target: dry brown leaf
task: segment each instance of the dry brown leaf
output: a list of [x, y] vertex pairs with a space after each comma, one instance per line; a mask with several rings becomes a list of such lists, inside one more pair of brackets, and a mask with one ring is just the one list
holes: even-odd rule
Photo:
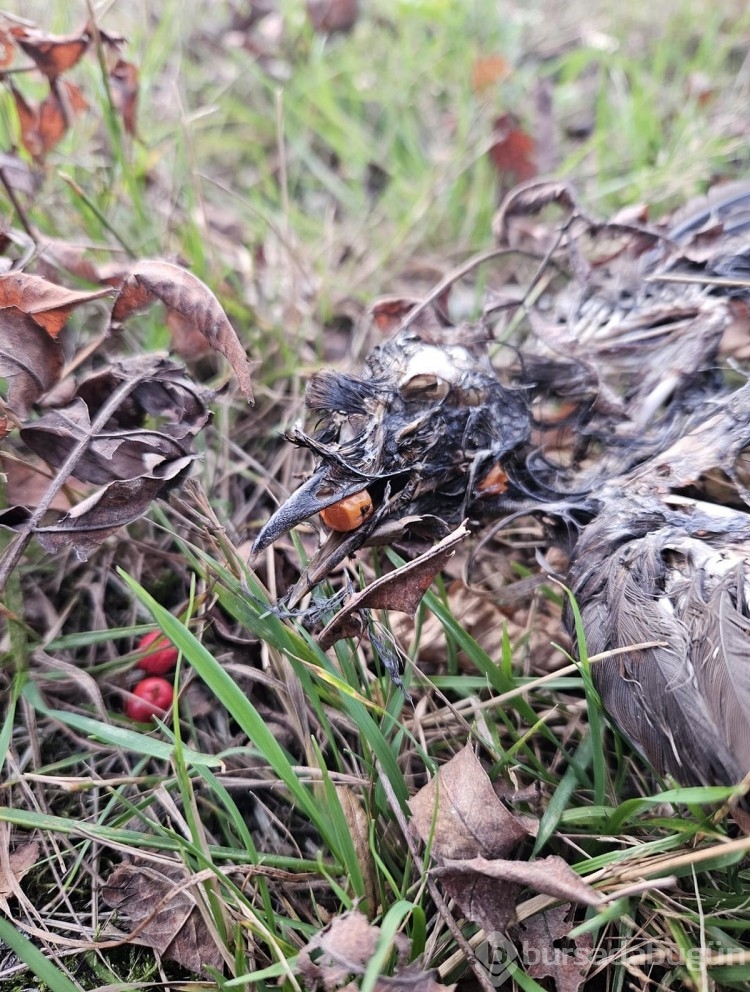
[[[63, 364], [62, 351], [58, 343], [32, 318], [13, 306], [0, 310], [0, 375], [8, 381], [7, 405], [17, 416], [23, 417], [36, 400], [58, 380]], [[2, 284], [7, 277], [0, 278], [0, 296], [2, 292]]]
[[196, 327], [194, 323], [173, 310], [168, 310], [166, 316], [165, 323], [170, 332], [173, 352], [188, 362], [194, 361], [206, 356], [211, 350], [210, 344], [204, 334]]
[[[28, 454], [22, 461], [14, 458], [0, 456], [0, 469], [6, 477], [5, 486], [5, 498], [10, 506], [22, 506], [26, 509], [32, 509], [37, 507], [49, 488], [51, 478], [49, 468]], [[50, 509], [66, 512], [72, 507], [70, 496], [76, 494], [81, 498], [86, 494], [70, 484], [57, 494], [50, 505]]]
[[116, 327], [134, 313], [158, 301], [192, 323], [205, 336], [212, 348], [225, 356], [232, 367], [243, 395], [252, 402], [251, 365], [235, 331], [215, 295], [201, 280], [186, 270], [174, 264], [157, 260], [143, 260], [138, 262], [123, 282], [112, 313], [111, 324]]
[[110, 72], [109, 78], [114, 106], [120, 115], [126, 132], [132, 136], [136, 136], [137, 128], [136, 117], [139, 86], [139, 71], [135, 65], [122, 59], [118, 59]]
[[13, 895], [18, 884], [27, 872], [37, 863], [39, 855], [39, 843], [32, 841], [21, 845], [11, 852], [8, 857], [8, 863], [10, 871], [10, 878], [4, 871], [0, 864], [0, 898], [8, 897]]
[[439, 972], [436, 968], [425, 972], [418, 962], [413, 962], [390, 977], [381, 979], [375, 984], [374, 992], [452, 992], [456, 988], [456, 984], [445, 986], [438, 979]]
[[10, 81], [10, 88], [15, 104], [20, 126], [20, 137], [21, 143], [35, 161], [39, 162], [43, 159], [45, 151], [44, 146], [40, 133], [39, 116], [39, 106], [28, 102]]
[[[512, 852], [527, 835], [525, 827], [499, 800], [486, 773], [469, 745], [439, 769], [438, 774], [409, 801], [413, 826], [440, 865], [447, 859], [473, 858], [481, 854], [491, 858], [501, 857]], [[491, 929], [504, 929], [515, 918], [515, 907], [520, 885], [509, 884], [500, 888], [493, 879], [476, 876], [467, 882], [463, 877], [450, 874], [441, 880], [445, 891], [458, 902], [465, 914], [483, 926], [492, 921]]]
[[135, 926], [141, 926], [133, 942], [153, 948], [165, 958], [173, 960], [191, 972], [207, 974], [207, 968], [221, 968], [223, 963], [222, 951], [216, 946], [188, 888], [182, 887], [187, 880], [187, 875], [182, 865], [154, 865], [136, 861], [132, 864], [121, 864], [110, 875], [102, 890], [102, 897], [108, 905], [126, 914]]
[[359, 17], [359, 5], [358, 0], [306, 0], [306, 7], [309, 20], [314, 30], [323, 33], [330, 33], [348, 31], [353, 27]]
[[12, 26], [9, 31], [18, 45], [34, 62], [39, 70], [51, 80], [73, 67], [82, 57], [89, 45], [90, 37], [88, 30], [79, 31], [69, 35], [56, 35], [36, 29], [19, 26]]
[[517, 889], [526, 887], [561, 900], [598, 907], [603, 901], [603, 897], [571, 869], [562, 858], [553, 855], [534, 861], [517, 861], [479, 857], [471, 859], [455, 860], [446, 859], [443, 865], [431, 870], [433, 874], [439, 876], [468, 917], [488, 931], [505, 929], [510, 919], [507, 914], [507, 900], [503, 891], [506, 887]]
[[512, 928], [512, 936], [523, 945], [521, 956], [527, 974], [536, 979], [550, 977], [554, 979], [556, 992], [577, 992], [587, 977], [590, 968], [593, 946], [591, 933], [581, 934], [571, 941], [568, 935], [574, 924], [567, 920], [570, 910], [570, 905], [562, 905], [530, 918]]
[[494, 86], [509, 75], [511, 70], [507, 60], [499, 54], [495, 54], [476, 58], [471, 69], [471, 86], [475, 92], [480, 93]]
[[92, 418], [109, 399], [113, 391], [127, 380], [136, 380], [127, 403], [123, 403], [112, 418], [109, 427], [122, 430], [142, 428], [149, 418], [159, 418], [159, 430], [176, 440], [197, 434], [205, 425], [210, 417], [207, 404], [211, 394], [209, 390], [191, 380], [180, 365], [157, 355], [147, 354], [119, 362], [114, 366], [93, 373], [79, 384], [75, 396], [84, 401]]
[[444, 889], [460, 906], [464, 914], [487, 931], [504, 930], [514, 918], [516, 899], [524, 886], [560, 899], [598, 905], [603, 898], [586, 883], [560, 858], [553, 856], [533, 862], [505, 860], [507, 856], [528, 834], [525, 824], [505, 808], [496, 795], [488, 777], [472, 750], [467, 746], [439, 770], [439, 774], [410, 801], [413, 827], [429, 848], [439, 865], [430, 872], [440, 877]]
[[[353, 976], [361, 975], [374, 953], [381, 933], [380, 928], [370, 923], [359, 910], [352, 910], [334, 919], [308, 942], [300, 951], [297, 962], [298, 973], [314, 987], [321, 986], [330, 992], [340, 988]], [[394, 940], [394, 948], [400, 961], [406, 960], [410, 947], [410, 940], [403, 934], [397, 934]]]
[[[104, 431], [92, 436], [75, 468], [75, 477], [81, 481], [104, 485], [114, 480], [128, 480], [149, 474], [160, 464], [186, 455], [185, 447], [170, 437], [157, 431], [139, 430]], [[21, 437], [31, 450], [53, 467], [61, 467], [75, 446], [90, 435], [91, 425], [85, 404], [79, 398], [64, 410], [50, 410], [20, 431]]]
[[[73, 507], [57, 524], [35, 529], [35, 535], [47, 552], [71, 545], [82, 559], [108, 536], [145, 513], [151, 502], [182, 482], [196, 457], [192, 441], [209, 419], [206, 390], [187, 379], [179, 366], [158, 356], [148, 355], [125, 361], [90, 377], [79, 386], [78, 394], [65, 408], [49, 410], [20, 430], [25, 445], [55, 468], [66, 468], [73, 477], [106, 486]], [[118, 389], [123, 400], [109, 413], [108, 423], [94, 431], [93, 422]], [[160, 430], [142, 424], [154, 424], [158, 417]], [[76, 450], [77, 458], [73, 464], [69, 458]], [[59, 478], [49, 484], [59, 486]]]
[[324, 650], [343, 637], [352, 636], [352, 629], [359, 629], [358, 620], [352, 615], [362, 610], [373, 609], [399, 610], [413, 617], [426, 591], [454, 554], [457, 546], [470, 532], [462, 525], [425, 553], [374, 582], [349, 600], [319, 635], [318, 642]]
[[39, 260], [37, 269], [48, 281], [57, 282], [59, 277], [59, 269], [63, 269], [81, 279], [93, 284], [107, 282], [102, 273], [102, 267], [95, 264], [89, 257], [89, 248], [71, 243], [61, 239], [44, 237], [38, 244], [39, 252]]
[[50, 92], [38, 108], [38, 132], [44, 154], [55, 147], [64, 136], [70, 125], [73, 116], [79, 114], [88, 109], [88, 104], [78, 87], [67, 81], [61, 81]]
[[500, 175], [504, 186], [509, 187], [515, 184], [527, 181], [537, 174], [535, 159], [536, 152], [534, 139], [522, 127], [519, 119], [512, 111], [499, 116], [494, 123], [494, 140], [489, 152], [490, 159]]
[[164, 460], [154, 471], [153, 475], [111, 483], [72, 508], [56, 525], [39, 528], [34, 532], [40, 544], [49, 553], [54, 553], [66, 547], [72, 547], [81, 561], [85, 559], [105, 540], [120, 528], [136, 520], [146, 512], [152, 502], [183, 482], [198, 455], [192, 454], [171, 460]]
[[527, 837], [526, 829], [498, 798], [486, 773], [471, 747], [467, 746], [439, 769], [438, 774], [409, 801], [412, 817], [412, 825], [425, 844], [429, 844], [433, 855], [440, 860], [479, 857], [496, 858], [506, 856]]
[[77, 307], [92, 300], [111, 295], [111, 290], [79, 291], [70, 290], [37, 276], [21, 272], [10, 272], [0, 277], [0, 309], [14, 308], [29, 316], [52, 337], [56, 337], [73, 310]]

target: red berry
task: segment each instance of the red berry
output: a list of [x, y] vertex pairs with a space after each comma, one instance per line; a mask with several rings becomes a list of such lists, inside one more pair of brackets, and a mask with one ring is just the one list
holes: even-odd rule
[[149, 651], [137, 663], [137, 667], [152, 675], [162, 675], [174, 669], [177, 662], [179, 652], [174, 646], [159, 630], [146, 633], [141, 639], [138, 645], [138, 652]]
[[151, 676], [144, 679], [136, 685], [131, 696], [126, 699], [125, 712], [128, 717], [139, 722], [149, 722], [153, 715], [164, 716], [166, 710], [171, 706], [173, 699], [173, 685], [164, 678]]

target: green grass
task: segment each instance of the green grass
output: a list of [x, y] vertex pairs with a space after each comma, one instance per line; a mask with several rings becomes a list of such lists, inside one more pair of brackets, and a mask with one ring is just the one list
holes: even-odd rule
[[[534, 603], [542, 634], [494, 612], [495, 631], [470, 623], [473, 608], [455, 608], [455, 588], [441, 581], [428, 593], [413, 625], [382, 616], [404, 658], [413, 707], [364, 645], [350, 639], [323, 653], [299, 619], [273, 613], [275, 595], [295, 579], [306, 543], [248, 562], [247, 539], [308, 466], [277, 437], [300, 413], [305, 376], [324, 362], [354, 368], [371, 344], [365, 310], [380, 294], [421, 295], [468, 255], [491, 247], [499, 181], [486, 156], [495, 118], [512, 110], [539, 142], [557, 146], [555, 174], [573, 181], [585, 206], [602, 215], [642, 201], [657, 215], [702, 190], [714, 176], [730, 178], [748, 170], [743, 59], [750, 16], [740, 3], [716, 10], [680, 1], [626, 11], [535, 3], [499, 15], [491, 0], [381, 0], [370, 5], [351, 36], [325, 39], [309, 32], [301, 3], [284, 2], [287, 28], [267, 59], [252, 53], [228, 29], [228, 5], [167, 1], [113, 6], [102, 26], [129, 36], [124, 54], [141, 67], [139, 138], [127, 138], [111, 108], [99, 65], [92, 57], [74, 71], [92, 107], [48, 158], [40, 194], [24, 201], [25, 216], [41, 234], [137, 257], [181, 258], [215, 290], [257, 366], [256, 407], [248, 411], [217, 366], [194, 371], [217, 388], [214, 423], [199, 439], [204, 458], [191, 484], [83, 562], [30, 549], [4, 593], [6, 633], [0, 665], [0, 842], [11, 850], [33, 837], [41, 842], [40, 858], [9, 898], [0, 938], [20, 961], [0, 979], [4, 989], [38, 987], [58, 992], [159, 981], [150, 949], [108, 946], [113, 923], [125, 934], [131, 925], [100, 902], [101, 883], [122, 859], [170, 857], [198, 880], [192, 891], [227, 964], [223, 975], [202, 976], [209, 988], [299, 988], [294, 965], [300, 948], [332, 918], [357, 905], [382, 929], [377, 949], [360, 982], [369, 991], [393, 965], [393, 940], [403, 932], [445, 983], [468, 974], [465, 955], [443, 924], [401, 827], [410, 796], [469, 740], [499, 785], [520, 790], [520, 810], [540, 822], [533, 855], [559, 854], [617, 901], [576, 915], [576, 928], [607, 954], [606, 988], [629, 987], [628, 955], [648, 951], [637, 967], [662, 988], [701, 987], [701, 961], [722, 988], [749, 987], [746, 841], [729, 840], [725, 818], [711, 819], [730, 790], [668, 789], [607, 728], [586, 666], [545, 679], [561, 598], [558, 589]], [[121, 712], [122, 690], [134, 683], [134, 643], [156, 622], [182, 651], [175, 710], [150, 728], [136, 727]], [[101, 363], [171, 345], [162, 314], [153, 309], [96, 351]], [[85, 4], [5, 6], [55, 31], [68, 31], [87, 17]], [[103, 310], [96, 306], [71, 318], [65, 347], [73, 356], [102, 330]], [[470, 84], [475, 60], [496, 53], [508, 62], [508, 78], [479, 93]], [[15, 112], [6, 91], [0, 95], [0, 150], [18, 142]], [[632, 891], [635, 881], [673, 875], [678, 886]], [[553, 90], [553, 119], [539, 116], [540, 80]], [[551, 903], [527, 894], [518, 911], [521, 919]], [[162, 973], [175, 982], [197, 978], [166, 959]], [[521, 989], [542, 987], [516, 963], [513, 979]], [[686, 967], [660, 964], [656, 952], [682, 955]], [[4, 217], [16, 229], [20, 222], [0, 191]], [[477, 945], [476, 926], [459, 920], [464, 937]], [[467, 280], [466, 315], [479, 295]]]

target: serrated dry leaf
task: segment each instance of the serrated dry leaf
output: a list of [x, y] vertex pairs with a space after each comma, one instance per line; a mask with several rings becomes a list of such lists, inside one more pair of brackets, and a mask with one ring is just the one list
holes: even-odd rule
[[201, 280], [186, 270], [174, 264], [157, 260], [142, 260], [136, 264], [122, 284], [112, 314], [111, 322], [114, 327], [157, 300], [192, 323], [206, 338], [212, 348], [225, 356], [232, 367], [243, 395], [252, 402], [251, 365], [235, 331], [215, 295]]
[[191, 972], [207, 974], [207, 968], [222, 968], [223, 957], [197, 907], [189, 889], [183, 886], [188, 877], [182, 865], [153, 865], [137, 861], [133, 864], [120, 864], [110, 875], [102, 889], [102, 897], [108, 905], [126, 914], [134, 924], [140, 927], [134, 942], [153, 948], [165, 958], [173, 960]]

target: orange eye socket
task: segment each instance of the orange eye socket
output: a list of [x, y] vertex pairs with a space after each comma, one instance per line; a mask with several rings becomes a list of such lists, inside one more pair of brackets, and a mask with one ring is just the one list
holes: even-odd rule
[[491, 496], [500, 495], [506, 492], [508, 485], [508, 477], [499, 464], [494, 464], [484, 477], [478, 484], [477, 489], [482, 495]]
[[329, 529], [339, 532], [346, 532], [355, 530], [360, 526], [371, 516], [374, 511], [372, 500], [366, 489], [343, 499], [336, 503], [320, 511], [320, 515], [324, 523]]

